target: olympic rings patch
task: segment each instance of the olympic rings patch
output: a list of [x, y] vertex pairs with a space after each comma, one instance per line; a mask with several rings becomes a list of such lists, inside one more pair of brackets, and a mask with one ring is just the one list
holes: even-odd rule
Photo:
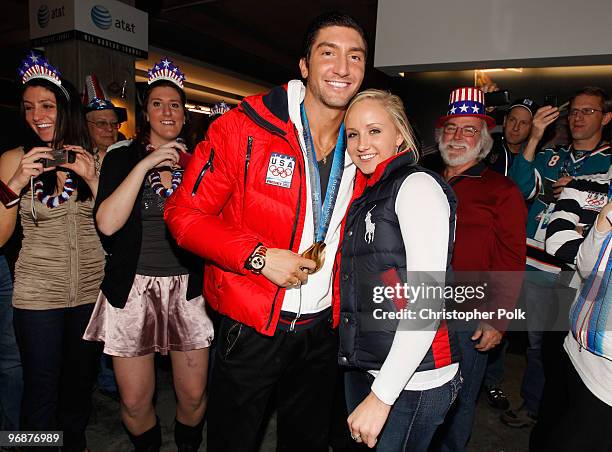
[[268, 165], [265, 184], [267, 184], [279, 186], [285, 188], [291, 188], [292, 179], [295, 168], [296, 161], [295, 157], [285, 155], [278, 153], [272, 153]]

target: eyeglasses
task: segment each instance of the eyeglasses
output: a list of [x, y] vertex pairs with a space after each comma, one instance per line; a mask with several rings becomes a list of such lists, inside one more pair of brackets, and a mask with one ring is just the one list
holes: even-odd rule
[[445, 134], [455, 134], [458, 129], [462, 130], [461, 131], [463, 136], [468, 137], [472, 137], [481, 132], [476, 127], [468, 126], [460, 127], [454, 124], [446, 124], [443, 129]]
[[88, 120], [89, 123], [94, 124], [95, 127], [101, 130], [105, 130], [109, 128], [117, 130], [121, 127], [121, 123], [115, 121], [111, 122], [103, 120], [95, 121], [90, 121]]
[[576, 108], [572, 108], [571, 110], [570, 108], [568, 115], [571, 117], [577, 116], [580, 113], [585, 116], [589, 116], [594, 114], [596, 112], [603, 112], [603, 110], [591, 108], [579, 108], [581, 109]]

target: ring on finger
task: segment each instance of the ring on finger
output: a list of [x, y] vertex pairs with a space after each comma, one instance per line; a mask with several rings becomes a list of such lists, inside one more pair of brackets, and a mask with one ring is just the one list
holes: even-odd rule
[[359, 434], [352, 434], [351, 432], [351, 438], [356, 441], [358, 441], [361, 437], [362, 436], [358, 433]]

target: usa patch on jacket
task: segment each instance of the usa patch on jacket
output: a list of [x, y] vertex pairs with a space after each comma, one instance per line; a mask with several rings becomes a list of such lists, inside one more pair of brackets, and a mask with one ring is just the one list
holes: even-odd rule
[[279, 186], [285, 188], [291, 188], [292, 178], [294, 173], [296, 161], [295, 157], [285, 155], [277, 153], [272, 153], [268, 165], [266, 177], [266, 184]]

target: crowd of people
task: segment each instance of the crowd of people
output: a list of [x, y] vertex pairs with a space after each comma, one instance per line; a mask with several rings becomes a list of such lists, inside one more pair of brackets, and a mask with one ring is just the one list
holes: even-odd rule
[[[0, 246], [11, 238], [18, 222], [24, 234], [12, 281], [4, 256], [0, 256], [0, 402], [3, 431], [63, 431], [63, 451], [85, 451], [92, 392], [101, 365], [119, 394], [121, 422], [136, 452], [160, 451], [163, 436], [154, 406], [156, 352], [170, 357], [177, 404], [173, 434], [178, 452], [198, 451], [207, 422], [207, 451], [248, 451], [257, 449], [262, 426], [271, 403], [277, 412], [277, 448], [281, 451], [324, 451], [365, 446], [382, 451], [464, 451], [471, 436], [479, 393], [501, 412], [500, 421], [511, 427], [532, 427], [530, 450], [611, 450], [612, 378], [611, 300], [608, 295], [612, 228], [611, 150], [603, 130], [612, 119], [612, 102], [605, 90], [591, 86], [580, 90], [570, 99], [567, 114], [571, 143], [543, 147], [544, 131], [565, 112], [525, 97], [510, 103], [498, 135], [481, 88], [464, 87], [451, 91], [446, 113], [437, 119], [434, 137], [440, 153], [420, 159], [418, 145], [400, 97], [378, 89], [361, 90], [369, 47], [363, 29], [350, 15], [334, 12], [321, 15], [308, 26], [299, 67], [302, 78], [246, 99], [210, 124], [204, 140], [191, 150], [186, 144], [185, 74], [166, 57], [149, 70], [136, 137], [126, 141], [117, 133], [127, 114], [108, 99], [95, 75], [87, 77], [83, 96], [41, 55], [32, 51], [20, 66], [22, 115], [28, 130], [21, 146], [0, 155]], [[451, 321], [444, 314], [457, 306], [443, 296], [405, 300], [398, 296], [372, 297], [381, 288], [458, 286], [475, 273], [495, 281], [482, 309], [523, 307], [527, 313], [527, 364], [521, 388], [522, 406], [511, 408], [501, 387], [509, 323], [499, 316], [470, 322]], [[330, 427], [340, 415], [348, 445], [330, 436]], [[408, 314], [425, 311], [435, 313], [430, 319]]]

